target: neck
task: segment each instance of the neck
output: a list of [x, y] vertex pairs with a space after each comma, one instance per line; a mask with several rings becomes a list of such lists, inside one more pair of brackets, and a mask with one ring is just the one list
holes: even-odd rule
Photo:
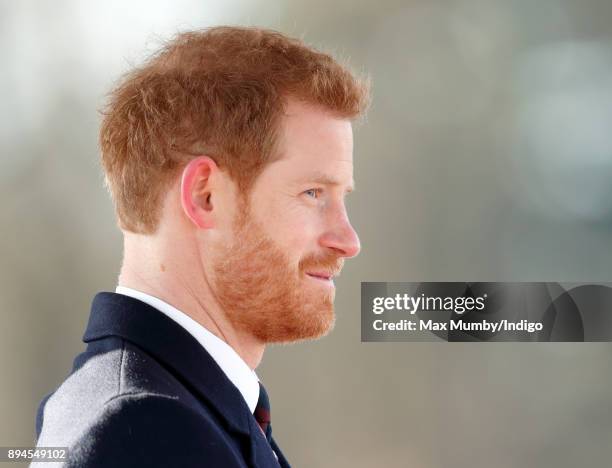
[[[194, 267], [193, 252], [178, 252], [174, 249], [165, 249], [156, 238], [125, 233], [124, 238], [124, 258], [118, 281], [119, 285], [135, 289], [163, 300], [187, 315], [221, 339], [234, 349], [250, 368], [254, 370], [261, 362], [266, 345], [249, 333], [235, 328], [229, 320], [225, 312], [215, 299], [208, 279], [200, 267]], [[193, 269], [189, 271], [184, 270], [186, 265], [191, 265]]]

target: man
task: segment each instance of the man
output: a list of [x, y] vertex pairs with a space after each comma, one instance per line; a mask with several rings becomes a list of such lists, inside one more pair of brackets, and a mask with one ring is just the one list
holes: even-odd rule
[[367, 103], [368, 86], [333, 59], [279, 33], [255, 28], [220, 27], [180, 34], [141, 67], [128, 74], [115, 89], [103, 114], [100, 139], [104, 172], [124, 237], [124, 258], [115, 293], [103, 292], [95, 296], [85, 336], [87, 350], [75, 358], [73, 372], [54, 393], [42, 399], [37, 418], [38, 446], [68, 446], [67, 466], [263, 467], [290, 466], [272, 436], [268, 397], [255, 372], [267, 344], [292, 342], [324, 336], [333, 326], [334, 276], [338, 275], [345, 259], [359, 254], [359, 240], [347, 217], [345, 195], [353, 189], [352, 120], [362, 114]]

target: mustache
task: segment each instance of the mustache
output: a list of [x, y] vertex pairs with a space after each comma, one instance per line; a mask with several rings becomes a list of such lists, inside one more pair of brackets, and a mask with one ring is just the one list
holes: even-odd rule
[[344, 264], [344, 258], [338, 257], [332, 254], [329, 254], [322, 257], [313, 255], [305, 258], [300, 262], [300, 270], [316, 270], [335, 277], [339, 276]]

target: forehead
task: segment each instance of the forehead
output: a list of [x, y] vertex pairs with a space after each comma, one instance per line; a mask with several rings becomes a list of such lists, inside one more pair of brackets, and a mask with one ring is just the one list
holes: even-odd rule
[[352, 187], [353, 183], [353, 144], [352, 127], [349, 120], [337, 117], [319, 108], [294, 101], [290, 101], [281, 122], [277, 149], [279, 157], [268, 169], [278, 178], [288, 182], [315, 181]]

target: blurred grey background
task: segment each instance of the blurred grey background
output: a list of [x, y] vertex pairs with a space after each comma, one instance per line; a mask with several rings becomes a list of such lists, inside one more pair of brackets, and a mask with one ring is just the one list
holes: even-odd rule
[[121, 254], [121, 238], [102, 179], [97, 150], [98, 110], [114, 81], [176, 31], [219, 24], [258, 25], [277, 29], [349, 60], [356, 70], [369, 73], [373, 81], [373, 105], [366, 121], [355, 131], [355, 191], [348, 208], [363, 245], [361, 256], [348, 262], [337, 284], [337, 326], [330, 336], [318, 342], [269, 348], [258, 372], [271, 394], [275, 436], [295, 467], [609, 467], [612, 454], [612, 344], [522, 344], [360, 343], [359, 292], [362, 281], [612, 281], [612, 2], [606, 0], [319, 1], [309, 0], [286, 2], [234, 0], [44, 1], [0, 1], [0, 226], [0, 311], [0, 446], [34, 444], [34, 416], [39, 400], [66, 377], [79, 351], [92, 297], [98, 290], [114, 290]]

